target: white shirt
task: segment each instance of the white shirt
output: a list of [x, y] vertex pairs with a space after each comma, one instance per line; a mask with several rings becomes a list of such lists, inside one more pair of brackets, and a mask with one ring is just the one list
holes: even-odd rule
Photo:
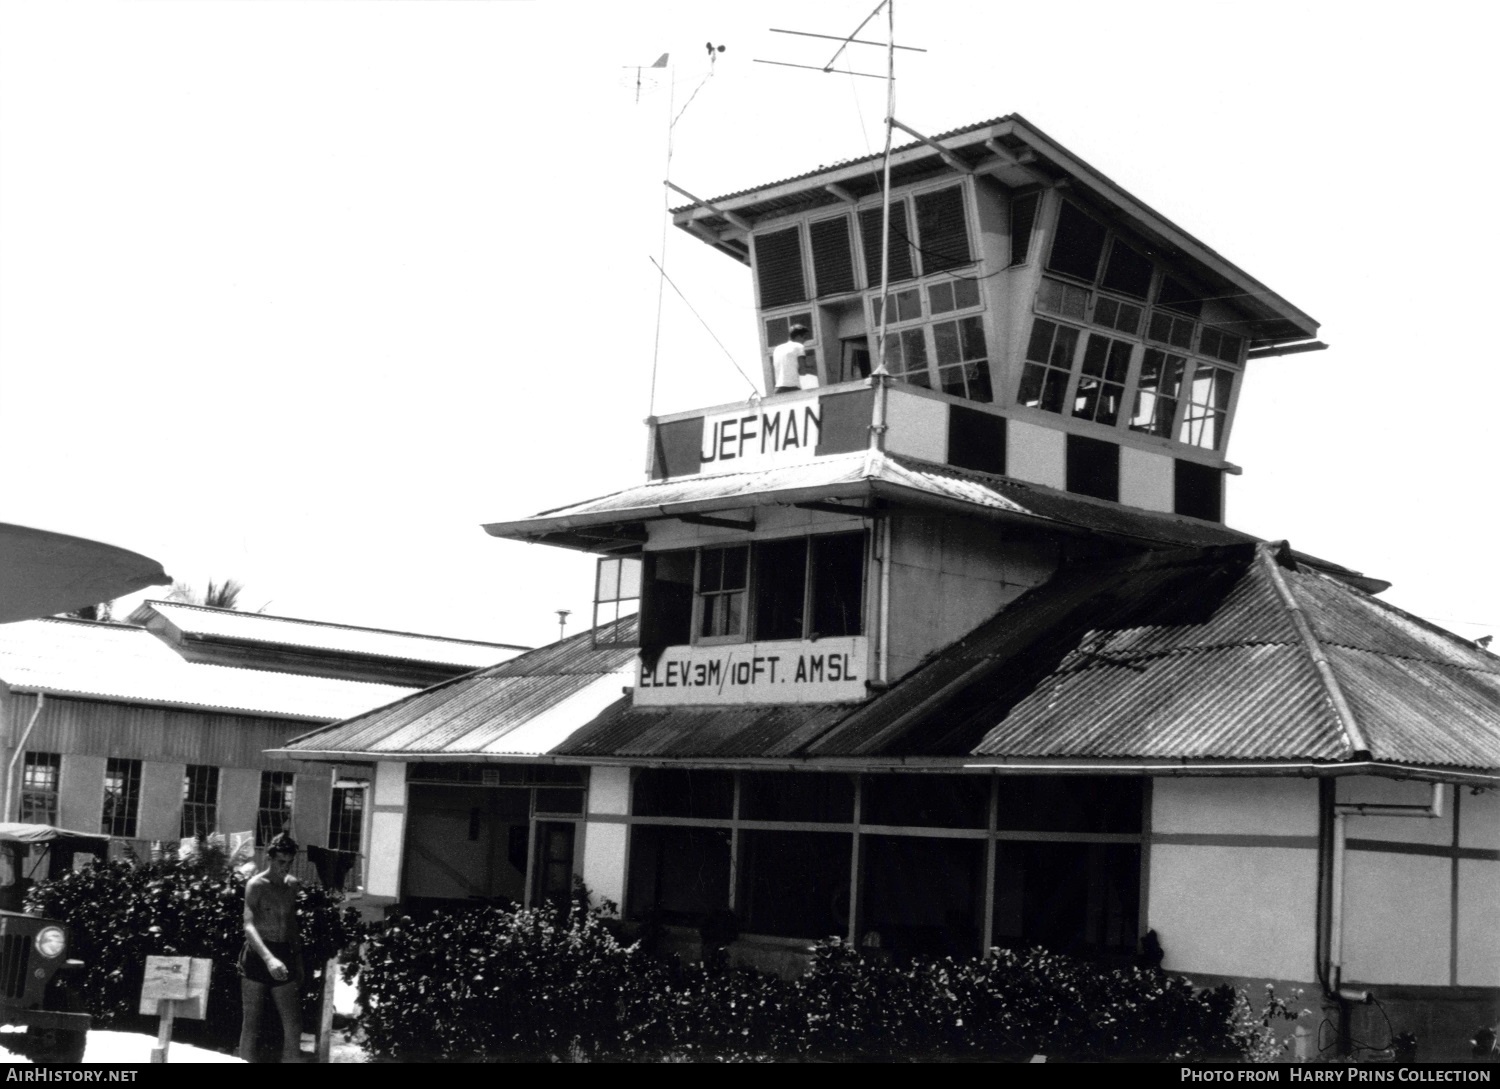
[[793, 340], [789, 340], [774, 348], [772, 355], [774, 384], [778, 388], [785, 387], [800, 388], [800, 361], [806, 350], [803, 344]]

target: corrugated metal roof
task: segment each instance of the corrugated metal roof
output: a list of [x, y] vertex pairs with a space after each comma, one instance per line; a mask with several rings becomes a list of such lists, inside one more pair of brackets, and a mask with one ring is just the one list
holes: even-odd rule
[[[1151, 554], [1065, 568], [879, 696], [862, 704], [634, 708], [619, 689], [632, 676], [633, 649], [593, 647], [587, 632], [293, 741], [288, 754], [445, 755], [552, 755], [578, 759], [720, 761], [767, 759], [882, 761], [907, 758], [1124, 759], [1339, 762], [1359, 757], [1334, 698], [1334, 687], [1345, 697], [1373, 760], [1445, 768], [1500, 768], [1500, 659], [1302, 564], [1285, 545], [1256, 544]], [[1315, 665], [1314, 648], [1331, 663], [1333, 686]], [[1300, 613], [1311, 626], [1312, 644], [1294, 619]]]
[[12, 689], [122, 701], [230, 711], [325, 721], [339, 719], [389, 702], [413, 691], [407, 687], [190, 662], [145, 628], [50, 618], [0, 625], [0, 680]]
[[636, 649], [629, 645], [635, 641], [636, 618], [632, 616], [600, 628], [598, 632], [583, 632], [499, 664], [429, 688], [386, 706], [291, 740], [283, 751], [293, 755], [332, 754], [380, 756], [459, 755], [537, 756], [553, 751], [575, 730], [599, 716], [634, 681]]
[[[852, 714], [809, 750], [815, 756], [915, 754], [1045, 758], [1057, 757], [1336, 761], [1360, 755], [1336, 707], [1334, 688], [1346, 699], [1375, 760], [1471, 768], [1500, 768], [1500, 659], [1297, 562], [1286, 548], [1263, 544], [1148, 556], [1070, 569], [1025, 595], [883, 696]], [[1317, 672], [1312, 654], [1277, 587], [1273, 564], [1311, 628], [1315, 645], [1331, 663], [1333, 687]]]
[[330, 651], [340, 653], [461, 667], [467, 669], [484, 667], [513, 656], [524, 648], [506, 644], [489, 643], [334, 624], [167, 601], [148, 600], [135, 612], [131, 619], [141, 624], [150, 612], [161, 616], [185, 635]]

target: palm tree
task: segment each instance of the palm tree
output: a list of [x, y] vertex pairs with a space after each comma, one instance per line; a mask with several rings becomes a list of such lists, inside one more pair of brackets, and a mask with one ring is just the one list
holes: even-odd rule
[[[177, 602], [230, 610], [248, 611], [241, 608], [239, 601], [244, 589], [244, 584], [237, 579], [229, 578], [219, 582], [210, 579], [204, 591], [200, 593], [192, 586], [184, 582], [175, 582], [166, 600]], [[254, 612], [264, 612], [269, 605], [268, 601]]]

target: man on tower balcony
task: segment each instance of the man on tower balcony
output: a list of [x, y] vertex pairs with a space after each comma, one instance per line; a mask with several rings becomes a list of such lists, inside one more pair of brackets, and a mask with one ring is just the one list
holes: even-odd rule
[[811, 331], [805, 326], [798, 324], [789, 329], [787, 341], [773, 349], [772, 358], [775, 385], [774, 392], [781, 393], [814, 388], [818, 386], [813, 357], [808, 354], [805, 345], [811, 338]]

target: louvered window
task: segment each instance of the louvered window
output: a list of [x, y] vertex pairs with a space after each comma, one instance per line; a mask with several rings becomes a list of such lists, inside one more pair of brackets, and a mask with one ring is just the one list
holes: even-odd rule
[[803, 301], [808, 298], [801, 255], [800, 227], [791, 228], [754, 236], [755, 262], [760, 292], [760, 308], [765, 309]]
[[856, 289], [848, 219], [842, 217], [814, 222], [809, 226], [816, 288], [818, 296], [846, 293]]
[[922, 271], [928, 275], [968, 264], [972, 261], [969, 245], [962, 187], [956, 186], [916, 196], [915, 203]]
[[[905, 201], [892, 201], [890, 208], [890, 239], [889, 280], [893, 283], [911, 279], [914, 274], [909, 244], [910, 236]], [[883, 210], [878, 206], [860, 211], [860, 225], [866, 269], [867, 283], [877, 290], [882, 281], [881, 257]]]

